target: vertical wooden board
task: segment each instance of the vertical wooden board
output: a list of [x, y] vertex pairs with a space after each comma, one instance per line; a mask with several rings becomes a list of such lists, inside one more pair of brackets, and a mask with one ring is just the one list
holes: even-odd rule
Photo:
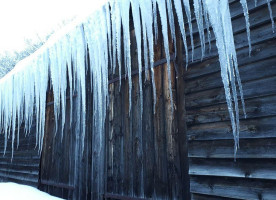
[[[59, 172], [60, 176], [59, 178], [59, 182], [66, 185], [70, 185], [69, 178], [70, 180], [70, 170], [71, 172], [70, 163], [70, 154], [69, 154], [71, 146], [70, 145], [70, 139], [71, 135], [70, 128], [70, 119], [71, 118], [67, 117], [65, 119], [64, 131], [63, 135], [63, 139], [64, 140], [60, 141], [60, 147], [59, 147], [61, 150], [60, 155], [61, 153], [61, 157], [59, 165]], [[60, 193], [62, 198], [67, 198], [68, 194], [68, 193], [67, 189], [64, 189], [60, 188]], [[70, 115], [70, 106], [69, 101], [67, 101], [66, 108], [66, 116], [68, 116]]]
[[124, 141], [123, 128], [123, 124], [124, 126], [123, 119], [123, 115], [122, 111], [123, 111], [122, 107], [123, 107], [122, 89], [120, 86], [120, 90], [118, 102], [119, 105], [118, 106], [119, 117], [120, 131], [118, 137], [118, 153], [117, 151], [118, 157], [118, 194], [122, 194], [123, 190], [123, 182], [124, 172], [124, 168], [123, 161], [124, 163], [123, 150]]
[[[66, 117], [65, 120], [63, 138], [61, 141], [61, 116], [59, 116], [58, 122], [57, 133], [55, 130], [55, 122], [53, 110], [55, 108], [51, 105], [46, 108], [46, 117], [45, 130], [43, 151], [41, 157], [41, 169], [40, 176], [41, 180], [53, 182], [57, 184], [63, 184], [68, 185], [72, 184], [70, 181], [73, 175], [70, 173], [72, 169], [71, 160], [71, 136], [72, 138], [70, 123], [70, 118]], [[52, 194], [60, 197], [67, 198], [69, 197], [69, 190], [58, 187], [48, 186], [43, 184], [39, 187], [45, 191], [49, 190], [48, 191]], [[48, 93], [47, 102], [52, 101], [53, 97], [51, 92]], [[66, 116], [69, 116], [69, 108], [70, 104], [67, 102], [66, 109]]]
[[164, 67], [163, 74], [163, 88], [164, 108], [164, 112], [165, 116], [164, 123], [165, 124], [164, 131], [166, 135], [166, 147], [167, 165], [168, 183], [167, 181], [168, 187], [168, 191], [167, 196], [169, 199], [173, 199], [173, 183], [174, 179], [173, 175], [174, 175], [173, 167], [174, 153], [172, 137], [172, 119], [173, 115], [171, 107], [170, 96], [169, 88], [168, 71], [168, 65], [166, 64], [162, 66]]
[[119, 166], [120, 170], [120, 187], [121, 189], [120, 194], [124, 194], [126, 193], [125, 182], [125, 164], [126, 160], [125, 155], [125, 147], [126, 143], [125, 142], [126, 138], [125, 129], [125, 112], [129, 113], [125, 109], [125, 92], [126, 82], [125, 80], [121, 86], [121, 108], [120, 106], [121, 112], [121, 133], [120, 150], [120, 162]]
[[141, 116], [139, 92], [138, 76], [134, 77], [133, 78], [132, 103], [132, 121], [133, 141], [133, 152], [134, 164], [133, 168], [134, 172], [133, 171], [134, 179], [134, 186], [133, 184], [134, 190], [134, 196], [138, 197], [142, 197], [144, 193], [143, 178], [143, 156], [142, 141], [143, 143], [142, 137]]
[[[92, 91], [93, 91], [90, 86], [90, 84], [87, 84], [86, 95], [86, 102], [92, 106], [86, 106], [86, 127], [84, 152], [82, 157], [81, 160], [80, 160], [83, 166], [80, 171], [83, 177], [81, 181], [82, 187], [84, 192], [83, 197], [79, 197], [82, 199], [89, 199], [93, 198], [97, 199], [100, 194], [98, 194], [99, 192], [98, 188], [100, 187], [98, 180], [103, 178], [99, 177], [98, 168], [98, 163], [97, 159], [96, 162], [91, 162], [95, 159], [93, 153], [92, 155], [93, 146], [91, 149], [91, 147], [93, 143], [93, 135], [95, 134], [93, 124], [93, 95]], [[89, 83], [90, 79], [90, 78], [89, 74], [86, 79], [86, 83]]]
[[132, 115], [129, 114], [129, 86], [127, 81], [124, 82], [124, 86], [122, 86], [122, 90], [124, 94], [124, 99], [123, 110], [124, 124], [125, 124], [123, 128], [124, 140], [124, 168], [124, 181], [123, 194], [130, 196], [133, 196], [133, 146], [132, 125]]
[[182, 39], [179, 28], [177, 25], [176, 30], [176, 36], [178, 41], [177, 46], [177, 53], [176, 62], [175, 62], [178, 73], [175, 80], [176, 82], [176, 110], [175, 110], [177, 118], [177, 125], [176, 136], [178, 144], [179, 150], [180, 169], [181, 175], [181, 187], [180, 191], [182, 192], [182, 198], [187, 199], [191, 199], [190, 192], [189, 168], [188, 151], [187, 127], [186, 119], [185, 96], [185, 90], [186, 84], [184, 78], [186, 63], [184, 65], [183, 58], [183, 44]]
[[[45, 128], [45, 133], [43, 143], [43, 150], [41, 155], [40, 172], [40, 179], [43, 180], [48, 180], [51, 174], [51, 172], [52, 166], [51, 168], [52, 162], [52, 153], [53, 139], [55, 126], [54, 113], [54, 107], [52, 106], [48, 106], [46, 109]], [[53, 101], [53, 93], [49, 92], [48, 91], [47, 102]]]
[[[163, 87], [163, 67], [159, 66], [154, 69], [154, 77], [156, 88], [156, 103], [154, 115], [153, 126], [154, 124], [154, 150], [155, 158], [154, 169], [155, 173], [154, 180], [154, 193], [155, 198], [160, 199], [165, 199], [168, 192], [168, 184], [167, 169], [166, 146], [166, 136], [164, 128], [164, 124], [165, 116], [164, 110]], [[161, 38], [158, 43], [155, 47], [155, 60], [160, 60], [162, 57], [162, 53]]]
[[[139, 80], [138, 76], [132, 76], [131, 100], [131, 110], [130, 114], [131, 116], [132, 136], [132, 140], [133, 156], [132, 154], [133, 166], [132, 170], [133, 176], [133, 196], [139, 197], [143, 197], [144, 196], [143, 173], [143, 151], [142, 147], [143, 143], [142, 134], [142, 127], [141, 110], [141, 106], [139, 86]], [[138, 70], [138, 62], [137, 47], [135, 35], [135, 31], [134, 30], [130, 32], [131, 48], [131, 60], [132, 64], [131, 65], [132, 71], [134, 70]]]
[[79, 156], [80, 148], [80, 134], [79, 125], [77, 122], [78, 117], [80, 117], [80, 110], [78, 106], [74, 106], [75, 105], [77, 105], [78, 98], [81, 98], [78, 96], [77, 98], [73, 100], [73, 116], [74, 116], [73, 125], [74, 126], [73, 133], [72, 142], [74, 149], [72, 156], [74, 157], [73, 166], [74, 166], [73, 170], [74, 168], [73, 174], [74, 172], [73, 180], [73, 184], [75, 187], [73, 197], [74, 198], [76, 199], [80, 197], [82, 190], [81, 170], [80, 170], [82, 166], [81, 165], [81, 157]]
[[[169, 87], [168, 80], [168, 74], [167, 72], [168, 68], [166, 63], [164, 66], [164, 87], [163, 87], [165, 106], [165, 115], [166, 117], [165, 122], [165, 126], [167, 150], [168, 172], [169, 182], [168, 180], [169, 188], [169, 198], [176, 199], [182, 198], [181, 172], [180, 165], [179, 153], [177, 133], [177, 126], [176, 119], [177, 117], [175, 109], [176, 100], [175, 83], [175, 72], [173, 63], [171, 63], [171, 81], [172, 97], [170, 97]], [[173, 113], [172, 109], [171, 100], [173, 101]]]
[[114, 188], [113, 193], [119, 194], [118, 193], [122, 190], [121, 187], [121, 180], [120, 173], [121, 175], [120, 166], [120, 144], [122, 132], [121, 121], [121, 92], [119, 83], [117, 82], [114, 87], [114, 117], [113, 121], [114, 125], [114, 134], [112, 139], [113, 141], [113, 145], [114, 149], [113, 154], [113, 170]]
[[80, 166], [81, 156], [79, 155], [80, 149], [80, 124], [78, 123], [77, 122], [80, 117], [80, 110], [79, 106], [77, 106], [79, 97], [81, 96], [77, 96], [77, 97], [73, 99], [73, 119], [72, 124], [73, 122], [72, 130], [73, 134], [72, 139], [72, 143], [73, 151], [72, 156], [75, 158], [72, 160], [73, 170], [73, 177], [72, 184], [75, 188], [73, 194], [73, 199], [78, 199], [81, 192], [81, 177], [80, 179], [81, 164]]
[[143, 178], [144, 176], [144, 190], [145, 198], [151, 198], [153, 197], [154, 187], [154, 140], [153, 117], [153, 105], [152, 88], [152, 84], [151, 79], [146, 81], [145, 81], [143, 85], [143, 112], [142, 119], [143, 149], [143, 161], [144, 169], [143, 174], [144, 172]]
[[113, 126], [114, 114], [114, 84], [110, 84], [109, 87], [109, 117], [109, 126], [108, 130], [107, 149], [108, 153], [107, 164], [107, 189], [106, 187], [107, 192], [111, 193], [112, 192], [114, 187], [113, 176], [113, 150], [114, 152], [113, 143], [114, 125]]

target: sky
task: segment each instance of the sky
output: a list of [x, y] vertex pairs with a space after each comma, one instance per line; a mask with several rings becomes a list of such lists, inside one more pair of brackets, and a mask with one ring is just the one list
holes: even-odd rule
[[39, 38], [43, 38], [53, 30], [60, 28], [63, 20], [71, 19], [77, 16], [83, 15], [88, 13], [92, 11], [100, 2], [105, 0], [0, 0], [0, 53], [7, 51], [10, 52], [23, 50], [26, 44], [24, 39], [31, 39], [35, 40]]

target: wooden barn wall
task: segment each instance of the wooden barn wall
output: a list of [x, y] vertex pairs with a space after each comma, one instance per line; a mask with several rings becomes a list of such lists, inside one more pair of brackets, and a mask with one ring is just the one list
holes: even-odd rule
[[[120, 83], [116, 82], [109, 85], [110, 94], [107, 130], [106, 149], [107, 176], [106, 189], [107, 197], [123, 196], [144, 198], [149, 199], [187, 199], [189, 195], [189, 187], [187, 162], [183, 162], [187, 156], [185, 153], [185, 135], [180, 131], [179, 127], [178, 114], [184, 112], [179, 107], [177, 99], [177, 91], [179, 82], [176, 78], [176, 74], [174, 62], [171, 62], [171, 72], [173, 99], [173, 114], [172, 112], [169, 91], [167, 69], [166, 60], [162, 60], [165, 56], [162, 44], [162, 37], [161, 35], [155, 47], [155, 61], [162, 61], [164, 63], [156, 62], [154, 71], [156, 90], [156, 107], [154, 112], [154, 103], [152, 89], [151, 78], [147, 79], [143, 73], [143, 117], [139, 116], [141, 112], [138, 75], [132, 76], [131, 105], [131, 111], [130, 111], [128, 80], [123, 80], [120, 88]], [[134, 31], [131, 31], [131, 42], [132, 46], [131, 51], [133, 72], [138, 69], [138, 62]]]
[[[256, 8], [253, 0], [249, 0], [248, 3], [251, 32], [252, 50], [251, 57], [248, 57], [248, 46], [243, 12], [239, 1], [232, 1], [230, 7], [240, 74], [243, 87], [247, 116], [245, 120], [240, 109], [240, 142], [236, 162], [234, 162], [234, 144], [222, 82], [220, 76], [219, 63], [213, 34], [211, 51], [206, 50], [206, 57], [201, 61], [200, 45], [196, 31], [194, 33], [196, 43], [195, 56], [196, 61], [190, 65], [185, 75], [185, 86], [187, 121], [187, 129], [189, 152], [189, 170], [192, 199], [276, 199], [276, 34], [272, 32], [268, 9], [265, 0], [259, 0]], [[271, 1], [274, 20], [276, 16], [276, 1]]]
[[[102, 167], [104, 175], [100, 178], [97, 158], [92, 150], [93, 138], [93, 102], [88, 72], [87, 81], [86, 133], [83, 156], [80, 151], [80, 129], [77, 125], [77, 119], [81, 116], [76, 103], [80, 97], [76, 94], [73, 99], [72, 122], [70, 126], [70, 100], [66, 106], [66, 119], [62, 139], [61, 134], [61, 119], [57, 119], [59, 126], [55, 127], [53, 96], [49, 91], [47, 102], [44, 144], [41, 159], [34, 148], [35, 138], [32, 130], [31, 137], [21, 138], [19, 149], [15, 151], [13, 162], [10, 162], [10, 140], [6, 156], [0, 159], [0, 182], [9, 180], [35, 186], [44, 191], [66, 199], [115, 199], [129, 197], [136, 197], [148, 199], [189, 199], [189, 190], [193, 199], [276, 199], [276, 92], [276, 38], [272, 31], [266, 0], [259, 0], [256, 8], [253, 0], [249, 0], [252, 49], [251, 57], [248, 57], [248, 44], [242, 8], [238, 0], [231, 0], [230, 7], [240, 72], [244, 91], [248, 119], [241, 119], [240, 149], [238, 151], [236, 163], [234, 159], [234, 145], [221, 77], [216, 45], [213, 33], [210, 52], [206, 41], [206, 55], [201, 61], [201, 49], [195, 19], [193, 25], [195, 44], [195, 52], [194, 61], [185, 72], [185, 63], [183, 59], [181, 39], [177, 30], [177, 52], [176, 59], [172, 59], [171, 66], [172, 71], [173, 113], [171, 111], [167, 72], [161, 32], [161, 26], [159, 26], [159, 40], [155, 48], [155, 65], [154, 72], [156, 88], [156, 106], [154, 110], [151, 78], [147, 79], [143, 73], [143, 114], [141, 119], [141, 112], [137, 70], [138, 66], [135, 39], [135, 32], [131, 30], [131, 52], [133, 76], [131, 107], [130, 111], [128, 80], [117, 81], [118, 74], [110, 75], [109, 94], [109, 104], [106, 121], [104, 163]], [[276, 1], [271, 2], [274, 19], [276, 15]], [[0, 153], [3, 149], [3, 135], [0, 135]], [[172, 46], [170, 53], [174, 54]], [[37, 170], [40, 162], [40, 172]], [[186, 139], [188, 137], [188, 151]]]
[[39, 156], [37, 148], [35, 149], [36, 145], [36, 141], [35, 137], [36, 131], [34, 126], [29, 134], [25, 136], [24, 127], [19, 130], [20, 137], [19, 146], [17, 149], [17, 129], [16, 132], [16, 136], [14, 144], [14, 154], [12, 160], [12, 136], [8, 139], [7, 146], [7, 150], [4, 156], [4, 134], [0, 134], [0, 182], [14, 182], [27, 185], [36, 187], [38, 186], [39, 168], [40, 156]]
[[[104, 168], [104, 177], [99, 177], [98, 161], [94, 156], [96, 152], [92, 153], [93, 131], [92, 125], [93, 117], [92, 95], [89, 84], [87, 88], [87, 109], [85, 145], [84, 154], [80, 157], [79, 144], [79, 129], [75, 127], [77, 116], [80, 111], [75, 109], [75, 101], [78, 95], [73, 99], [73, 114], [72, 123], [70, 127], [70, 102], [67, 100], [66, 118], [63, 139], [61, 137], [61, 120], [59, 118], [57, 132], [55, 125], [53, 99], [52, 94], [48, 93], [44, 144], [41, 161], [39, 188], [44, 191], [57, 196], [70, 199], [98, 199], [103, 198], [112, 199], [130, 197], [153, 199], [185, 199], [189, 194], [188, 168], [185, 160], [187, 152], [184, 145], [185, 139], [183, 132], [179, 136], [180, 130], [178, 126], [178, 113], [182, 113], [183, 106], [178, 109], [178, 101], [176, 93], [179, 82], [175, 77], [174, 63], [171, 61], [174, 112], [172, 113], [169, 92], [166, 60], [164, 58], [164, 48], [160, 45], [155, 46], [155, 60], [158, 61], [154, 70], [157, 96], [155, 113], [154, 111], [151, 79], [146, 79], [143, 75], [143, 115], [141, 119], [138, 75], [136, 72], [138, 68], [137, 53], [135, 41], [135, 32], [131, 31], [131, 52], [133, 72], [132, 81], [132, 88], [131, 111], [130, 111], [128, 79], [122, 79], [121, 86], [117, 80], [118, 72], [114, 75], [110, 75], [109, 94], [109, 107], [107, 112], [106, 127], [104, 165], [100, 167]], [[89, 72], [86, 83], [90, 83]], [[158, 43], [161, 44], [162, 36]], [[75, 157], [75, 152], [79, 153]]]

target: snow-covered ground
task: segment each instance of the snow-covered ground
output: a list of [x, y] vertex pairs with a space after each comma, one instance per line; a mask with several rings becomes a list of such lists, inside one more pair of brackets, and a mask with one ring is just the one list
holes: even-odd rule
[[0, 199], [7, 200], [61, 200], [60, 198], [54, 197], [33, 187], [18, 184], [14, 183], [0, 183]]

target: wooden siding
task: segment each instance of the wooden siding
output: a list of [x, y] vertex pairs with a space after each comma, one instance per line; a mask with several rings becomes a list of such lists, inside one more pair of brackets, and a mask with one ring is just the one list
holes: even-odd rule
[[[177, 116], [182, 112], [183, 107], [178, 109], [178, 105], [176, 93], [181, 84], [175, 77], [174, 63], [171, 61], [174, 112], [172, 114], [169, 92], [167, 70], [167, 64], [158, 63], [155, 70], [155, 80], [157, 91], [156, 109], [154, 113], [151, 79], [146, 79], [143, 75], [143, 115], [141, 119], [139, 83], [137, 74], [132, 77], [133, 84], [131, 89], [132, 95], [131, 108], [130, 112], [128, 79], [123, 79], [121, 83], [110, 81], [109, 88], [109, 106], [107, 114], [106, 126], [105, 164], [100, 167], [104, 169], [104, 175], [100, 175], [98, 165], [100, 160], [95, 157], [96, 149], [92, 151], [94, 134], [93, 130], [92, 99], [90, 87], [87, 87], [87, 110], [85, 148], [83, 156], [74, 157], [74, 152], [79, 146], [77, 139], [78, 132], [74, 127], [79, 111], [73, 109], [73, 124], [71, 128], [69, 122], [70, 105], [67, 104], [65, 128], [63, 141], [61, 138], [60, 121], [58, 123], [58, 129], [55, 137], [55, 123], [52, 105], [47, 107], [44, 144], [41, 161], [40, 189], [60, 197], [72, 199], [99, 199], [104, 196], [123, 197], [121, 196], [151, 199], [181, 199], [189, 197], [188, 162], [183, 162], [187, 157], [187, 150], [182, 142], [186, 140], [185, 134], [179, 133]], [[135, 32], [131, 31], [131, 51], [133, 72], [138, 68], [137, 55], [135, 45]], [[158, 44], [155, 48], [155, 61], [165, 58], [160, 36]], [[48, 94], [48, 101], [52, 101], [51, 94]], [[110, 80], [117, 77], [116, 73], [114, 77], [110, 75]]]
[[[157, 66], [154, 70], [156, 89], [156, 109], [154, 113], [152, 88], [151, 79], [147, 79], [143, 74], [143, 113], [142, 120], [140, 114], [141, 110], [138, 77], [137, 75], [133, 76], [131, 111], [129, 114], [129, 96], [127, 80], [123, 80], [121, 88], [119, 82], [110, 84], [110, 98], [107, 146], [107, 193], [115, 195], [116, 194], [132, 197], [137, 197], [151, 199], [181, 199], [186, 198], [189, 194], [187, 182], [187, 167], [187, 163], [180, 162], [186, 158], [184, 145], [180, 144], [181, 138], [179, 134], [177, 116], [178, 112], [182, 111], [178, 108], [176, 92], [177, 88], [177, 82], [173, 62], [171, 62], [173, 99], [174, 111], [172, 114], [168, 83], [167, 68], [167, 64]], [[131, 53], [133, 70], [137, 69], [137, 56], [134, 37], [135, 32], [132, 32], [132, 49]], [[155, 47], [155, 62], [165, 57], [164, 54], [161, 39]]]
[[[20, 129], [20, 141], [18, 149], [16, 148], [17, 143], [15, 138], [14, 148], [14, 152], [13, 159], [11, 159], [12, 153], [11, 136], [8, 140], [6, 153], [7, 154], [3, 155], [4, 151], [4, 134], [0, 134], [0, 157], [1, 155], [0, 162], [0, 182], [14, 182], [31, 186], [36, 187], [38, 186], [39, 168], [40, 156], [39, 156], [37, 148], [35, 149], [36, 140], [35, 139], [35, 131], [36, 133], [35, 127], [32, 127], [30, 134], [25, 137], [24, 128]], [[16, 134], [17, 136], [17, 129]]]
[[[79, 96], [74, 95], [72, 124], [70, 126], [70, 100], [67, 101], [66, 116], [63, 138], [61, 138], [61, 119], [58, 119], [58, 127], [55, 127], [54, 108], [51, 103], [47, 106], [44, 143], [41, 162], [35, 148], [35, 135], [21, 139], [19, 149], [15, 151], [13, 162], [10, 162], [10, 140], [6, 156], [0, 159], [0, 181], [13, 181], [35, 186], [53, 195], [68, 199], [128, 198], [132, 197], [148, 199], [190, 199], [190, 190], [193, 199], [201, 200], [262, 199], [276, 199], [276, 62], [276, 35], [272, 33], [270, 20], [266, 0], [259, 0], [256, 8], [253, 0], [249, 0], [252, 49], [251, 57], [248, 57], [248, 44], [242, 8], [238, 0], [231, 0], [230, 7], [240, 72], [243, 85], [247, 115], [247, 119], [241, 119], [240, 149], [234, 162], [234, 145], [230, 122], [220, 74], [220, 68], [213, 32], [211, 36], [211, 50], [208, 49], [208, 42], [206, 36], [206, 55], [202, 61], [197, 27], [193, 18], [195, 49], [194, 62], [189, 65], [186, 72], [182, 44], [178, 29], [177, 34], [177, 56], [171, 63], [172, 75], [173, 107], [174, 112], [172, 114], [168, 87], [167, 64], [157, 62], [154, 71], [156, 90], [156, 105], [154, 109], [151, 79], [143, 75], [143, 114], [141, 119], [140, 97], [137, 70], [138, 66], [135, 39], [135, 32], [131, 30], [131, 50], [133, 78], [131, 106], [129, 100], [129, 87], [127, 79], [123, 79], [120, 86], [117, 71], [115, 75], [110, 74], [109, 95], [109, 105], [107, 113], [103, 163], [101, 170], [97, 164], [102, 161], [97, 157], [98, 151], [93, 148], [94, 140], [92, 92], [90, 86], [89, 71], [87, 75], [87, 106], [86, 131], [83, 156], [80, 152], [80, 129], [76, 122], [80, 115], [76, 102]], [[161, 32], [161, 26], [159, 26], [160, 37], [155, 48], [155, 61], [163, 61], [165, 57]], [[275, 20], [276, 16], [276, 1], [272, 1], [271, 4]], [[0, 153], [3, 148], [3, 135], [0, 135]], [[47, 102], [53, 101], [52, 93], [48, 92]], [[39, 179], [38, 174], [39, 162], [41, 163]], [[174, 53], [171, 46], [170, 54]]]
[[[247, 116], [245, 120], [240, 109], [241, 122], [240, 146], [238, 150], [236, 163], [234, 159], [234, 145], [230, 122], [222, 82], [220, 76], [219, 63], [214, 38], [212, 34], [211, 51], [206, 50], [206, 57], [201, 61], [200, 45], [195, 28], [195, 62], [190, 65], [185, 75], [185, 81], [187, 134], [189, 141], [189, 170], [192, 199], [276, 199], [276, 100], [276, 35], [272, 33], [271, 23], [266, 2], [259, 0], [256, 8], [253, 1], [248, 1], [249, 12], [250, 16], [252, 52], [248, 58], [248, 46], [243, 13], [239, 1], [234, 1], [230, 4], [230, 8], [240, 73], [243, 86]], [[276, 1], [271, 2], [274, 20], [276, 16]]]

